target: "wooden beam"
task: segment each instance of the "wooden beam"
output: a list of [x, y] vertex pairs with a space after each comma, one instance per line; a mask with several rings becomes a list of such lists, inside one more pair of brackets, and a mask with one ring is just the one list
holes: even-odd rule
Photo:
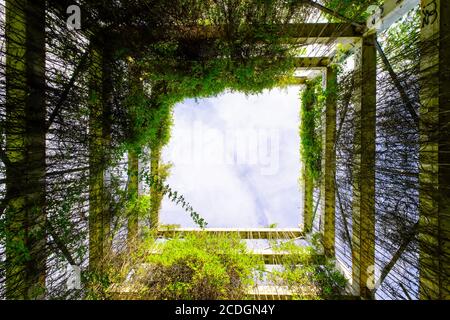
[[422, 13], [420, 79], [420, 97], [421, 101], [420, 114], [419, 201], [419, 255], [420, 299], [450, 299], [450, 132], [450, 43], [449, 39], [450, 29], [450, 2], [446, 0], [421, 0]]
[[308, 79], [309, 78], [303, 77], [287, 77], [281, 79], [278, 84], [278, 87], [282, 88], [290, 86], [297, 86], [305, 84]]
[[352, 286], [355, 294], [361, 295], [361, 297], [370, 299], [373, 295], [372, 291], [374, 287], [373, 270], [375, 262], [375, 154], [376, 120], [376, 58], [375, 35], [369, 35], [361, 40], [361, 47], [356, 57], [356, 98], [354, 102], [356, 115], [355, 123], [354, 146], [353, 193], [352, 226], [353, 235], [352, 240]]
[[[287, 251], [275, 251], [271, 249], [257, 249], [259, 250], [254, 250], [250, 252], [250, 256], [251, 255], [261, 258], [264, 262], [265, 264], [269, 264], [278, 265], [285, 263], [287, 259], [292, 259], [292, 253], [291, 253]], [[313, 257], [316, 264], [324, 264], [325, 262], [325, 257], [322, 255], [318, 254]], [[294, 258], [295, 260], [295, 256], [294, 254]]]
[[303, 237], [303, 232], [298, 228], [208, 228], [204, 229], [194, 228], [160, 228], [158, 230], [158, 235], [164, 238], [183, 237], [189, 234], [193, 234], [226, 235], [234, 235], [242, 239], [294, 239]]
[[46, 283], [47, 241], [46, 222], [47, 218], [46, 207], [46, 165], [45, 161], [46, 153], [45, 118], [46, 120], [45, 85], [45, 4], [41, 1], [19, 0], [6, 0], [5, 5], [5, 36], [6, 40], [5, 65], [5, 126], [1, 128], [5, 136], [5, 150], [3, 160], [5, 164], [6, 192], [10, 196], [5, 210], [4, 227], [5, 240], [2, 250], [5, 254], [4, 269], [4, 287], [6, 299], [41, 299], [45, 296]]
[[336, 135], [337, 84], [337, 69], [331, 66], [326, 69], [325, 79], [326, 87], [326, 108], [323, 117], [323, 139], [322, 174], [321, 184], [322, 192], [322, 213], [324, 217], [324, 246], [325, 254], [330, 257], [334, 257], [335, 253], [335, 204], [336, 200], [335, 189], [336, 159], [336, 151], [335, 147]]
[[[308, 167], [307, 159], [302, 156], [300, 167], [300, 188], [301, 198], [300, 196], [301, 219], [300, 223], [303, 231], [306, 233], [310, 233], [313, 228], [314, 212], [314, 182], [315, 184], [312, 168]], [[300, 115], [300, 122], [304, 124], [300, 129], [301, 139], [309, 137], [303, 137], [303, 135], [309, 136], [311, 140], [315, 136], [314, 127], [309, 121], [308, 114], [310, 112], [314, 109], [316, 102], [314, 84], [307, 82], [302, 95], [302, 103]]]
[[[155, 230], [158, 228], [160, 221], [160, 212], [163, 196], [158, 184], [150, 184], [150, 227]], [[152, 177], [157, 181], [163, 181], [163, 177], [161, 177], [161, 157], [162, 147], [158, 145], [151, 145], [150, 150], [150, 172]]]
[[127, 227], [127, 238], [128, 248], [132, 249], [136, 246], [138, 238], [139, 230], [139, 207], [138, 203], [139, 199], [139, 160], [137, 152], [134, 150], [129, 150], [128, 153], [128, 201], [134, 204], [131, 209], [127, 212], [128, 216]]
[[111, 193], [108, 175], [109, 150], [111, 138], [112, 102], [113, 85], [111, 76], [112, 58], [110, 50], [103, 48], [102, 50], [96, 49], [94, 45], [91, 50], [90, 57], [88, 85], [89, 87], [89, 146], [88, 148], [89, 156], [89, 270], [101, 272], [105, 269], [104, 261], [111, 248], [111, 216], [110, 199]]
[[[263, 34], [268, 34], [288, 40], [295, 40], [304, 43], [327, 43], [331, 40], [346, 41], [354, 41], [362, 36], [362, 32], [355, 26], [349, 23], [295, 23], [297, 24], [275, 25], [261, 25], [244, 28], [233, 36], [239, 38], [253, 39], [253, 41], [264, 40], [264, 36], [257, 36]], [[231, 38], [224, 27], [216, 26], [194, 26], [192, 27], [180, 27], [176, 30], [172, 30], [169, 32], [161, 32], [161, 30], [150, 29], [146, 27], [124, 28], [111, 29], [109, 34], [115, 33], [118, 38], [125, 43], [130, 42], [150, 43], [169, 40], [184, 40], [188, 41], [209, 40], [224, 39]]]
[[295, 59], [295, 67], [298, 69], [322, 69], [327, 67], [330, 63], [330, 58], [328, 57], [300, 57]]
[[383, 4], [377, 8], [367, 20], [366, 24], [369, 32], [375, 31], [380, 32], [384, 31], [397, 21], [410, 10], [419, 5], [420, 0], [385, 0]]

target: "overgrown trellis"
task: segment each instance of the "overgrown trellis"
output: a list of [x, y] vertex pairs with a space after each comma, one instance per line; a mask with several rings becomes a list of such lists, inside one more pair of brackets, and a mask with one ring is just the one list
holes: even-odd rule
[[[296, 57], [307, 44], [314, 45], [312, 56], [321, 43], [330, 46], [337, 40], [350, 39], [361, 46], [333, 58], [333, 63], [341, 65], [354, 55], [355, 67], [342, 69], [327, 65], [324, 115], [321, 122], [322, 146], [322, 175], [316, 178], [316, 200], [321, 202], [318, 216], [321, 220], [325, 252], [350, 269], [354, 293], [363, 297], [394, 298], [449, 298], [448, 203], [448, 93], [448, 36], [445, 12], [450, 12], [449, 4], [442, 0], [422, 0], [421, 16], [411, 14], [397, 27], [380, 34], [381, 51], [372, 33], [364, 34], [364, 26], [355, 22], [363, 18], [369, 1], [353, 1], [357, 6], [349, 12], [348, 4], [325, 0], [326, 8], [312, 1], [199, 1], [120, 1], [114, 4], [106, 1], [79, 1], [82, 11], [82, 30], [67, 32], [65, 11], [71, 1], [47, 1], [7, 0], [2, 7], [1, 108], [2, 138], [1, 143], [0, 298], [17, 299], [90, 297], [91, 284], [103, 284], [110, 252], [120, 252], [135, 245], [144, 226], [154, 229], [158, 226], [158, 213], [162, 196], [166, 195], [183, 206], [201, 226], [204, 222], [182, 196], [163, 183], [168, 171], [160, 159], [161, 148], [169, 141], [172, 105], [188, 97], [208, 97], [229, 89], [253, 93], [291, 81], [296, 67], [324, 67]], [[83, 290], [67, 290], [67, 265], [78, 265], [83, 271]], [[313, 188], [309, 179], [308, 208], [304, 208], [304, 220], [312, 219]], [[322, 12], [337, 24], [307, 24]], [[140, 192], [143, 179], [147, 183], [149, 198]]]

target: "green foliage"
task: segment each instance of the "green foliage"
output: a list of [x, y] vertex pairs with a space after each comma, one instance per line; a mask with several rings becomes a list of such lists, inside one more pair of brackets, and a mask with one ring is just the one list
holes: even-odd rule
[[154, 186], [156, 191], [163, 196], [167, 195], [169, 200], [173, 202], [178, 205], [181, 205], [184, 210], [189, 213], [193, 221], [198, 227], [203, 228], [207, 227], [207, 222], [194, 210], [190, 203], [185, 200], [184, 196], [178, 193], [178, 191], [172, 189], [168, 184], [164, 184], [164, 179], [156, 175], [152, 175], [147, 173], [145, 175], [145, 180], [149, 186]]
[[[324, 5], [328, 8], [338, 12], [341, 15], [351, 19], [356, 22], [365, 22], [370, 15], [367, 11], [367, 8], [371, 5], [377, 5], [381, 4], [384, 0], [325, 0]], [[330, 21], [338, 21], [339, 19], [329, 16]]]
[[140, 196], [129, 199], [126, 204], [126, 210], [127, 216], [132, 214], [137, 216], [140, 219], [146, 218], [150, 209], [150, 195], [140, 195]]
[[300, 151], [303, 162], [304, 161], [307, 172], [316, 182], [320, 179], [321, 173], [322, 144], [321, 129], [321, 120], [322, 112], [326, 98], [325, 93], [321, 87], [320, 78], [307, 82], [306, 87], [303, 91], [301, 96], [300, 127], [300, 138], [301, 142]]
[[379, 37], [383, 44], [383, 49], [387, 55], [395, 72], [400, 73], [409, 68], [414, 64], [414, 60], [417, 58], [416, 53], [420, 51], [418, 38], [420, 34], [421, 20], [421, 15], [418, 7], [407, 14], [400, 20], [394, 24], [383, 33]]
[[138, 271], [136, 279], [141, 289], [142, 297], [153, 299], [189, 299], [245, 299], [246, 290], [253, 282], [254, 272], [262, 269], [263, 264], [253, 256], [248, 255], [245, 244], [240, 239], [221, 236], [212, 236], [204, 234], [191, 235], [184, 239], [172, 239], [156, 247], [157, 254], [149, 256], [145, 267]]
[[336, 268], [333, 261], [327, 259], [322, 255], [312, 246], [299, 246], [292, 242], [286, 242], [272, 246], [275, 251], [279, 251], [284, 253], [288, 253], [282, 260], [282, 269], [273, 271], [270, 277], [271, 281], [281, 286], [287, 286], [294, 294], [294, 299], [329, 299], [338, 298], [343, 292], [347, 282], [345, 278]]

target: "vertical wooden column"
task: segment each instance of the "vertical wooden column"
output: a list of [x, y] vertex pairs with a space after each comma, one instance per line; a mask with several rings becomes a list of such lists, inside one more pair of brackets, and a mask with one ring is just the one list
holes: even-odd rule
[[321, 191], [322, 197], [321, 202], [324, 219], [324, 250], [326, 255], [330, 257], [334, 257], [335, 251], [335, 185], [336, 163], [336, 150], [335, 146], [336, 134], [336, 117], [337, 99], [336, 95], [337, 79], [337, 72], [334, 67], [330, 66], [326, 69], [325, 79], [326, 91], [326, 107], [323, 116], [323, 134], [322, 143], [323, 147], [322, 162], [322, 170]]
[[[128, 152], [128, 199], [133, 205], [131, 209], [128, 213], [127, 232], [127, 237], [128, 247], [131, 249], [136, 246], [139, 232], [139, 211], [137, 206], [140, 194], [139, 185], [139, 153], [136, 147], [131, 147]], [[143, 89], [143, 85], [140, 77], [141, 73], [139, 69], [134, 65], [134, 61], [130, 57], [128, 66], [129, 76], [129, 90], [131, 105], [128, 106], [130, 113], [132, 126], [131, 131], [134, 132], [140, 128], [135, 128], [136, 120], [136, 108], [141, 107], [140, 103], [144, 97]]]
[[6, 0], [6, 107], [5, 130], [6, 146], [4, 163], [6, 168], [6, 194], [7, 200], [5, 228], [6, 234], [6, 264], [5, 268], [6, 278], [6, 295], [8, 299], [32, 299], [42, 297], [45, 292], [46, 262], [46, 237], [45, 181], [46, 127], [45, 118], [46, 114], [45, 93], [45, 1]]
[[89, 88], [90, 93], [89, 104], [89, 165], [90, 169], [89, 184], [89, 263], [91, 271], [97, 271], [101, 272], [105, 258], [109, 252], [111, 243], [110, 234], [110, 224], [111, 220], [109, 203], [110, 201], [110, 194], [108, 176], [110, 134], [111, 130], [112, 84], [110, 77], [111, 73], [110, 66], [111, 60], [110, 51], [100, 46], [95, 45], [92, 50], [91, 57]]
[[308, 233], [312, 231], [314, 203], [313, 198], [313, 180], [308, 173], [304, 166], [301, 175], [302, 173], [302, 182], [303, 204], [303, 232]]
[[422, 13], [420, 79], [421, 90], [420, 95], [421, 100], [420, 119], [420, 162], [419, 233], [420, 261], [419, 265], [420, 277], [420, 299], [450, 299], [450, 169], [450, 6], [450, 2], [445, 0], [421, 0]]
[[[302, 205], [301, 204], [302, 216], [302, 229], [304, 233], [308, 233], [312, 231], [313, 222], [314, 202], [313, 194], [314, 190], [314, 180], [309, 171], [306, 160], [302, 158], [301, 163], [300, 181]], [[306, 105], [302, 106], [301, 121], [306, 121], [306, 118], [303, 112], [309, 112], [314, 107], [315, 99], [311, 99], [303, 99], [302, 103], [306, 103]], [[307, 82], [304, 90], [303, 97], [310, 95], [314, 95], [314, 89], [312, 85]], [[314, 130], [314, 127], [307, 126], [307, 130]], [[310, 132], [311, 137], [314, 134]]]
[[[137, 205], [139, 194], [139, 159], [137, 153], [133, 150], [128, 151], [128, 174], [129, 178], [128, 185], [128, 197], [129, 201], [133, 202]], [[139, 212], [136, 210], [132, 210], [128, 214], [127, 235], [128, 247], [132, 248], [136, 243], [137, 238], [139, 229], [138, 228], [139, 221], [138, 216]]]
[[353, 231], [352, 238], [353, 245], [352, 256], [352, 285], [354, 292], [364, 298], [371, 298], [374, 280], [373, 275], [375, 260], [375, 142], [376, 120], [376, 62], [375, 35], [368, 35], [361, 40], [361, 48], [356, 55], [355, 70], [357, 74], [356, 78], [355, 121], [354, 157], [353, 170], [353, 198], [352, 227]]
[[151, 146], [150, 151], [150, 171], [152, 178], [158, 183], [150, 185], [150, 227], [153, 229], [157, 229], [159, 224], [159, 214], [161, 206], [162, 196], [163, 198], [160, 188], [163, 181], [160, 173], [161, 151], [161, 146], [157, 145], [155, 146]]
[[92, 49], [90, 65], [89, 96], [89, 169], [89, 241], [89, 264], [91, 271], [98, 270], [102, 257], [102, 232], [101, 219], [103, 212], [103, 206], [104, 170], [102, 164], [102, 152], [103, 148], [102, 133], [102, 111], [103, 107], [101, 98], [102, 60], [102, 56], [98, 49]]

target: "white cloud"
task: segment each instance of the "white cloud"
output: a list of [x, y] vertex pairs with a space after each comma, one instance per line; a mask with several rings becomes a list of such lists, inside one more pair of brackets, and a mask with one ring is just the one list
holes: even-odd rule
[[[164, 151], [164, 160], [174, 163], [168, 182], [171, 187], [180, 192], [201, 216], [205, 218], [211, 227], [249, 227], [264, 226], [270, 223], [277, 223], [281, 226], [297, 226], [299, 218], [299, 194], [297, 181], [299, 172], [299, 155], [298, 118], [299, 108], [298, 87], [291, 87], [287, 89], [266, 91], [259, 95], [248, 96], [238, 93], [225, 93], [216, 98], [204, 99], [197, 101], [189, 100], [175, 107], [172, 139]], [[192, 226], [191, 220], [183, 209], [164, 199], [161, 216], [161, 223], [176, 223], [185, 226]]]

